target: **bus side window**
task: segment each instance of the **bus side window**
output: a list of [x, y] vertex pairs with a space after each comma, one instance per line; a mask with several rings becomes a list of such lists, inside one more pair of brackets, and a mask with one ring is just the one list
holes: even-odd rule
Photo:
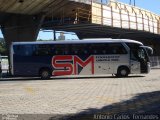
[[97, 55], [97, 50], [95, 44], [90, 44], [90, 54], [95, 55]]
[[32, 56], [33, 52], [32, 45], [16, 45], [13, 47], [15, 55], [22, 56]]
[[97, 54], [97, 50], [93, 50], [95, 51], [92, 53]]
[[62, 46], [64, 55], [69, 55], [70, 53], [70, 45], [64, 45]]
[[79, 53], [79, 45], [75, 44], [72, 44], [71, 46], [72, 50], [71, 48], [71, 54], [74, 55], [78, 55]]
[[24, 55], [27, 56], [32, 56], [33, 54], [33, 49], [32, 45], [24, 45]]
[[40, 44], [35, 46], [34, 47], [34, 55], [39, 56], [46, 56], [51, 54], [51, 49], [50, 45]]
[[54, 55], [64, 55], [65, 53], [65, 49], [64, 51], [65, 47], [64, 49], [65, 46], [61, 44], [57, 44], [53, 46], [55, 47]]
[[88, 54], [88, 51], [86, 50], [84, 50], [84, 54]]
[[103, 50], [102, 53], [105, 54], [106, 54], [106, 50]]
[[17, 55], [23, 55], [23, 53], [21, 53], [21, 46], [19, 45], [15, 45], [13, 46], [14, 54]]
[[76, 49], [74, 52], [75, 55], [79, 53], [78, 52]]
[[118, 54], [117, 49], [116, 47], [113, 47], [112, 52], [112, 54]]
[[112, 54], [127, 54], [127, 52], [123, 45], [120, 43], [112, 43], [107, 45], [109, 45], [109, 53]]
[[55, 46], [56, 45], [50, 45], [50, 55], [55, 55], [55, 50], [56, 52]]
[[138, 56], [136, 50], [131, 50], [130, 53], [131, 60], [133, 60], [137, 61], [138, 60]]
[[106, 54], [106, 50], [104, 49], [106, 49], [105, 44], [101, 43], [103, 44], [97, 44], [93, 43], [92, 45], [91, 43], [91, 48], [90, 48], [92, 52], [90, 53], [96, 55], [101, 55]]
[[82, 55], [80, 56], [84, 55], [88, 55], [89, 54], [88, 45], [84, 44], [72, 44], [71, 48], [70, 46], [71, 49], [69, 53], [71, 53], [73, 55]]
[[87, 44], [83, 44], [81, 50], [82, 48], [83, 53], [81, 54], [88, 55], [89, 54], [88, 45]]

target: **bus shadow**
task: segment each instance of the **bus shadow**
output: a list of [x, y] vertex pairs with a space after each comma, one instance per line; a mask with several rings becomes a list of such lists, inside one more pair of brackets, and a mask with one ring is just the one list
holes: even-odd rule
[[6, 77], [4, 78], [0, 78], [0, 81], [29, 81], [40, 80], [40, 78], [31, 77], [27, 78], [29, 77]]
[[[121, 78], [119, 78], [115, 76], [82, 76], [78, 77], [55, 77], [54, 79], [54, 77], [50, 79], [53, 80], [66, 79], [72, 79], [70, 80], [75, 79], [94, 79], [101, 78], [99, 79], [103, 78], [101, 79], [108, 78], [119, 79], [123, 79]], [[129, 78], [133, 78], [146, 77], [144, 76], [140, 75], [137, 75], [133, 76], [123, 77], [124, 80], [126, 77], [126, 79]]]
[[[147, 118], [147, 116], [149, 120], [154, 119], [160, 119], [160, 91], [155, 91], [153, 92], [143, 93], [137, 94], [133, 97], [130, 99], [116, 103], [104, 106], [101, 108], [89, 108], [85, 109], [81, 112], [74, 114], [67, 114], [62, 116], [55, 120], [89, 120], [102, 119], [102, 118], [105, 120], [119, 120], [123, 119], [130, 120], [137, 120], [143, 118]], [[54, 120], [55, 116], [49, 118], [49, 120]]]
[[[123, 78], [118, 78], [115, 76], [77, 76], [79, 77], [75, 76], [68, 76], [64, 77], [65, 76], [61, 77], [53, 77], [49, 79], [47, 79], [47, 81], [50, 80], [70, 80], [79, 79], [77, 80], [86, 79], [102, 79], [107, 78], [105, 79], [109, 78], [116, 79], [121, 79]], [[6, 76], [2, 78], [0, 78], [0, 81], [37, 81], [35, 80], [40, 81], [38, 80], [46, 81], [44, 80], [43, 80], [39, 77], [18, 77]], [[131, 78], [135, 78], [144, 77], [146, 76], [139, 75], [135, 75], [133, 76], [129, 76], [122, 79], [124, 79]]]
[[132, 75], [134, 76], [129, 76], [125, 78], [136, 78], [141, 77], [145, 77], [147, 76], [139, 75]]

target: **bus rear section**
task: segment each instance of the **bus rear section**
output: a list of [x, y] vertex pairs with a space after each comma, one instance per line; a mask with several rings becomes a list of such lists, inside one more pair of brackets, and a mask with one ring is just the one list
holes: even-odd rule
[[48, 45], [38, 44], [32, 44], [32, 42], [24, 42], [26, 43], [17, 42], [15, 43], [13, 43], [11, 49], [11, 71], [12, 75], [17, 76], [39, 76], [40, 72], [45, 69], [46, 70], [51, 71], [52, 69], [50, 64], [52, 63], [50, 62], [52, 58], [53, 57], [49, 55], [47, 49]]

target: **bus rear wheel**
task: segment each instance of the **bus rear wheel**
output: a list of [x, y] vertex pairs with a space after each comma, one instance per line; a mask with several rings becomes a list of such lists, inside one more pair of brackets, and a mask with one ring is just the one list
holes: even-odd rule
[[51, 75], [50, 70], [48, 69], [41, 69], [40, 71], [40, 75], [41, 79], [50, 79]]
[[129, 73], [129, 69], [126, 67], [120, 67], [117, 72], [116, 76], [119, 77], [127, 77]]

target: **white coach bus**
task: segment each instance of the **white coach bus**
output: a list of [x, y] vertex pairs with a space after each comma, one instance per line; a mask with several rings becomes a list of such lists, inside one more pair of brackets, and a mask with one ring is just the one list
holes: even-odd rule
[[73, 41], [64, 41], [42, 42], [13, 42], [11, 46], [11, 52], [10, 56], [11, 60], [11, 71], [12, 75], [19, 76], [39, 76], [43, 79], [47, 79], [53, 76], [76, 75], [110, 74], [114, 74], [118, 77], [125, 77], [129, 74], [134, 74], [149, 73], [150, 69], [150, 63], [147, 51], [152, 51], [152, 48], [145, 46], [140, 42], [132, 40], [122, 39], [83, 39], [85, 40]]

